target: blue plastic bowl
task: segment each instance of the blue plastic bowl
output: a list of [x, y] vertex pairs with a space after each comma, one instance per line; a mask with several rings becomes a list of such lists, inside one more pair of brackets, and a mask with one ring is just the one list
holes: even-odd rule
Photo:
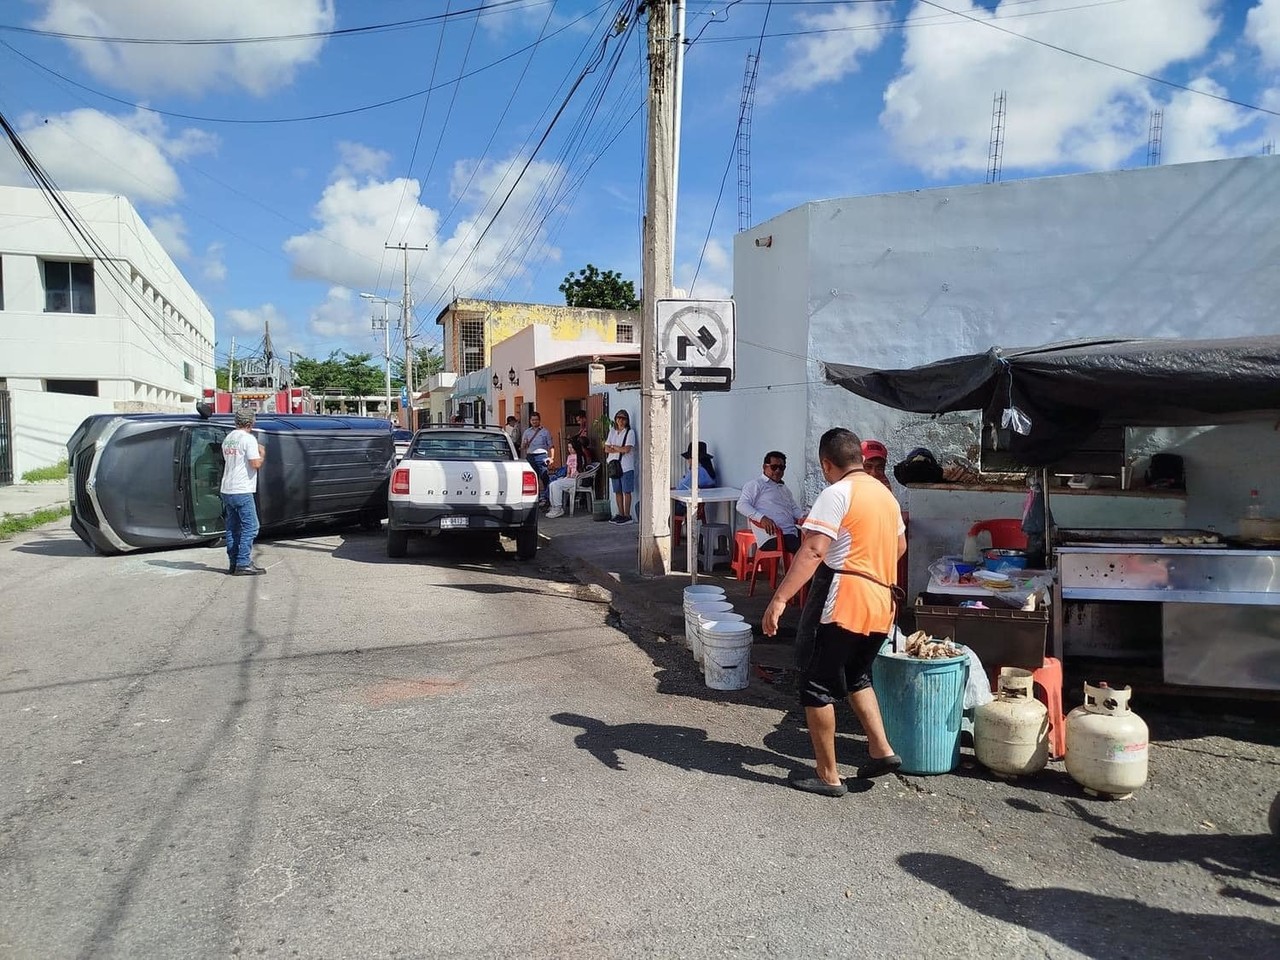
[[1007, 556], [987, 561], [985, 567], [992, 572], [1004, 572], [1012, 570], [1023, 570], [1027, 568], [1028, 562], [1026, 557]]

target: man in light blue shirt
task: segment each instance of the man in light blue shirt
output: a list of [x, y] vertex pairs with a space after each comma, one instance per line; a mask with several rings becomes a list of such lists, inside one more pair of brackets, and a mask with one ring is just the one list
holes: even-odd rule
[[786, 464], [786, 455], [778, 451], [771, 451], [764, 456], [763, 475], [745, 484], [737, 504], [737, 511], [748, 519], [759, 549], [776, 549], [779, 535], [786, 550], [792, 553], [799, 549], [800, 539], [796, 521], [803, 517], [804, 513], [783, 481]]

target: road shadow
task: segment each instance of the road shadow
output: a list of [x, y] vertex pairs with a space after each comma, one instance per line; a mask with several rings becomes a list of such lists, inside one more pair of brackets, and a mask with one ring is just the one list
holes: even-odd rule
[[612, 770], [625, 770], [622, 753], [630, 753], [658, 761], [686, 771], [707, 773], [775, 786], [787, 786], [786, 778], [762, 772], [755, 768], [780, 766], [789, 770], [799, 769], [789, 758], [763, 748], [710, 739], [706, 730], [684, 726], [650, 723], [627, 723], [613, 724], [594, 718], [568, 712], [552, 715], [550, 719], [567, 727], [582, 729], [573, 742]]
[[90, 557], [95, 555], [95, 551], [73, 535], [69, 537], [51, 537], [35, 540], [29, 540], [16, 545], [12, 548], [14, 552], [51, 557]]
[[1161, 864], [1184, 863], [1194, 865], [1226, 881], [1244, 881], [1262, 884], [1280, 893], [1280, 843], [1269, 834], [1237, 835], [1214, 833], [1179, 834], [1139, 831], [1116, 825], [1087, 809], [1079, 802], [1069, 801], [1066, 805], [1078, 818], [1106, 835], [1093, 837], [1093, 843], [1133, 860]]
[[1141, 900], [1093, 893], [1060, 887], [1018, 888], [980, 866], [957, 857], [926, 853], [900, 855], [898, 862], [904, 871], [950, 895], [957, 903], [971, 911], [1050, 937], [1065, 947], [1092, 958], [1136, 957], [1201, 958], [1208, 956], [1256, 955], [1266, 944], [1280, 942], [1280, 926], [1248, 917], [1187, 913], [1149, 905]]
[[149, 559], [144, 561], [147, 565], [177, 571], [215, 573], [224, 576], [229, 575], [226, 561], [215, 565], [190, 561], [174, 561], [159, 559]]

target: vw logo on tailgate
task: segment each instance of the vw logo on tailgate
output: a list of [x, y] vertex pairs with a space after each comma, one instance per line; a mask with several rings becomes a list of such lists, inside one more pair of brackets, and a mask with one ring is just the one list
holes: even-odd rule
[[473, 474], [470, 472], [463, 472], [461, 475], [461, 480], [464, 482], [469, 483], [474, 480]]

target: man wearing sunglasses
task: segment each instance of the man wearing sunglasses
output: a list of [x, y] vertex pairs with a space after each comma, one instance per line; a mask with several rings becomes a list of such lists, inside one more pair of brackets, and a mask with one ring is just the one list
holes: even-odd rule
[[786, 550], [793, 553], [799, 548], [800, 539], [796, 521], [805, 515], [783, 481], [786, 468], [786, 456], [778, 451], [770, 451], [764, 458], [762, 476], [745, 483], [737, 507], [738, 512], [747, 517], [760, 549], [775, 549], [779, 535]]

